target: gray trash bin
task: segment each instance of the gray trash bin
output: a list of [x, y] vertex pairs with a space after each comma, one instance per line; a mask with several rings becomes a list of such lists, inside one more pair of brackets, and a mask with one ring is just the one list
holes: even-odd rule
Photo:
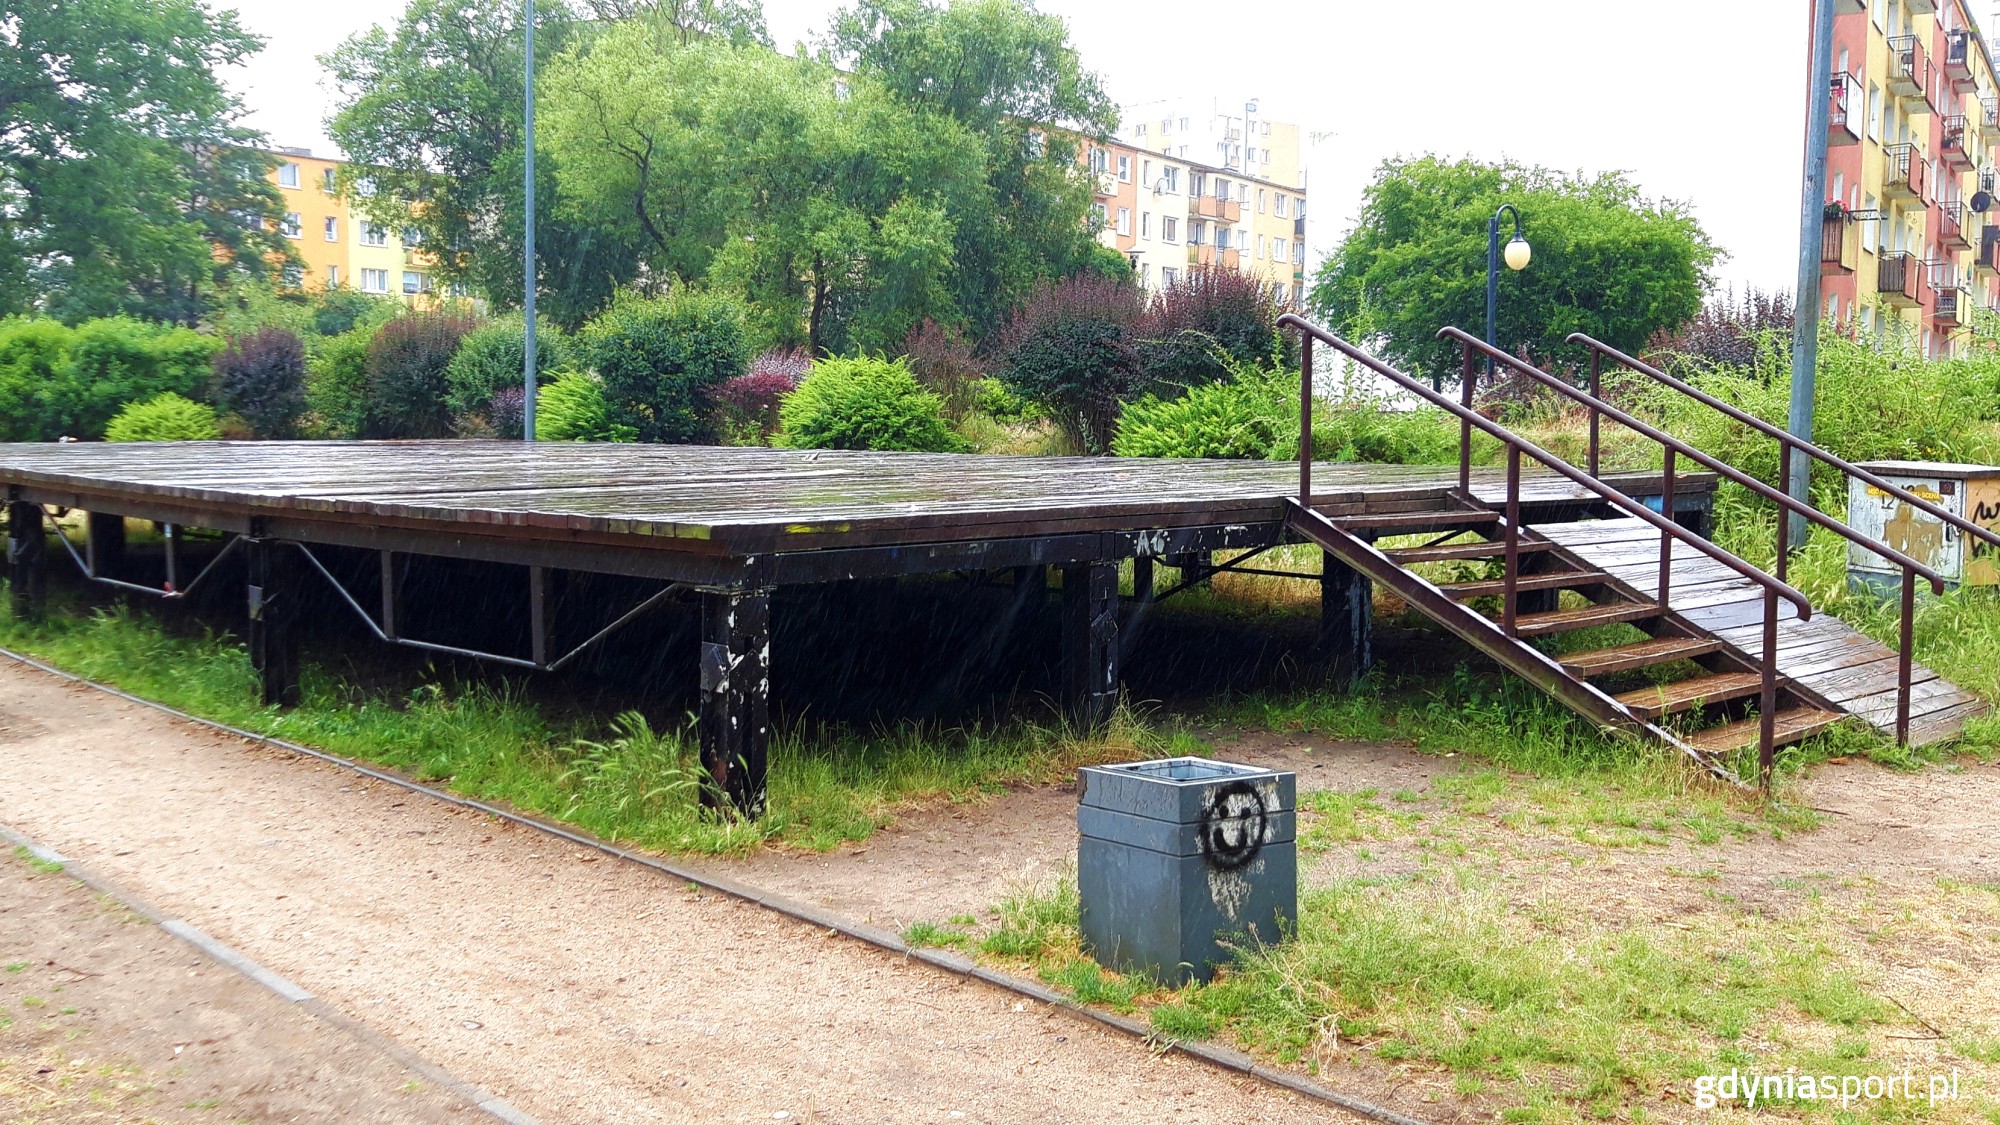
[[1080, 769], [1078, 878], [1082, 937], [1100, 963], [1118, 972], [1148, 971], [1170, 985], [1211, 978], [1214, 966], [1230, 959], [1222, 940], [1276, 943], [1296, 918], [1295, 774], [1192, 757]]

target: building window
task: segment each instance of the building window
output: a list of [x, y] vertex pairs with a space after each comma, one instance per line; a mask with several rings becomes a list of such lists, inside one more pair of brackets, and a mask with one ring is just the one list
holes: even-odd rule
[[1274, 260], [1282, 262], [1289, 259], [1289, 252], [1286, 239], [1279, 238], [1274, 240]]
[[1257, 209], [1259, 213], [1266, 213], [1267, 194], [1265, 189], [1260, 188], [1257, 192]]
[[1163, 287], [1170, 287], [1178, 283], [1180, 271], [1176, 268], [1163, 266], [1161, 273], [1161, 282]]
[[1090, 150], [1089, 159], [1089, 166], [1092, 173], [1103, 174], [1109, 169], [1109, 154], [1103, 149], [1094, 147]]
[[1303, 282], [1294, 282], [1292, 286], [1292, 291], [1291, 302], [1294, 307], [1302, 307], [1304, 294], [1303, 286]]
[[286, 212], [280, 224], [281, 232], [285, 237], [296, 239], [302, 237], [301, 215], [296, 212]]
[[1169, 118], [1163, 118], [1161, 122], [1161, 132], [1170, 132], [1172, 129], [1172, 120]]
[[328, 242], [337, 242], [339, 237], [338, 232], [338, 221], [336, 216], [326, 216], [323, 220], [323, 230], [324, 240]]
[[401, 230], [401, 236], [404, 246], [413, 247], [421, 245], [423, 241], [423, 232], [418, 228], [406, 225]]
[[322, 191], [329, 195], [337, 194], [337, 173], [335, 168], [329, 167], [322, 172]]
[[1180, 192], [1179, 181], [1179, 167], [1169, 166], [1163, 170], [1162, 182], [1165, 192], [1176, 193]]
[[1296, 265], [1303, 265], [1304, 251], [1303, 241], [1295, 241], [1291, 243], [1292, 251], [1292, 262]]
[[446, 287], [449, 295], [456, 298], [465, 298], [469, 296], [470, 292], [468, 283], [462, 280], [454, 280]]
[[361, 228], [361, 245], [379, 247], [387, 245], [387, 233], [385, 228], [373, 222], [365, 222]]
[[1277, 217], [1288, 217], [1287, 213], [1288, 205], [1288, 197], [1281, 193], [1275, 195], [1273, 203], [1274, 213]]
[[340, 283], [340, 267], [336, 264], [327, 266], [326, 283], [328, 289], [335, 289], [339, 287]]
[[300, 186], [300, 166], [295, 163], [284, 163], [278, 167], [278, 182], [281, 187], [290, 188], [296, 188]]
[[1148, 239], [1152, 238], [1152, 217], [1150, 212], [1142, 212], [1140, 219], [1140, 237]]
[[1170, 243], [1178, 241], [1178, 223], [1176, 218], [1172, 216], [1164, 216], [1162, 222], [1162, 236], [1163, 240]]
[[376, 194], [377, 187], [374, 176], [363, 176], [356, 179], [354, 183], [356, 194], [363, 197], [370, 197]]
[[303, 266], [298, 264], [287, 264], [281, 270], [282, 283], [285, 287], [296, 289], [303, 286], [304, 272]]
[[1131, 156], [1123, 154], [1117, 156], [1117, 178], [1121, 183], [1132, 183], [1132, 175]]
[[1129, 236], [1131, 232], [1131, 212], [1129, 208], [1121, 207], [1117, 209], [1117, 233], [1122, 236]]
[[1257, 258], [1269, 260], [1269, 241], [1268, 236], [1258, 235]]
[[1152, 168], [1150, 160], [1142, 161], [1141, 168], [1141, 177], [1142, 183], [1149, 184], [1153, 182], [1152, 173]]
[[430, 279], [427, 274], [416, 271], [404, 271], [402, 275], [402, 292], [407, 295], [416, 295], [422, 293], [429, 293], [431, 289]]
[[[1869, 219], [1862, 224], [1862, 249], [1873, 254], [1877, 251], [1877, 246], [1879, 219]], [[1874, 196], [1867, 194], [1864, 198], [1865, 205], [1864, 210], [1872, 212], [1876, 211], [1876, 201]]]
[[1883, 102], [1881, 88], [1871, 81], [1869, 88], [1867, 109], [1869, 138], [1879, 142], [1883, 133]]
[[1028, 155], [1031, 159], [1040, 159], [1046, 156], [1046, 135], [1039, 131], [1030, 131], [1027, 137], [1026, 147]]
[[1148, 126], [1146, 122], [1140, 122], [1135, 125], [1135, 135], [1139, 137], [1143, 137], [1147, 136], [1148, 130]]
[[373, 293], [386, 293], [388, 289], [388, 271], [384, 269], [375, 269], [363, 268], [360, 272], [360, 287], [362, 291]]
[[1205, 237], [1207, 224], [1199, 220], [1190, 220], [1188, 226], [1188, 237], [1187, 241], [1189, 245], [1201, 245]]
[[1214, 197], [1220, 200], [1227, 200], [1230, 195], [1230, 181], [1219, 178], [1215, 180]]
[[1179, 119], [1179, 129], [1184, 132], [1189, 129], [1189, 120], [1186, 116]]

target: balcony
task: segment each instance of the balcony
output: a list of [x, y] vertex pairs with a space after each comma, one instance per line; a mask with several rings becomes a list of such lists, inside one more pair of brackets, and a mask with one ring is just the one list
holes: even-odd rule
[[1989, 279], [2000, 275], [2000, 228], [1993, 225], [1986, 225], [1980, 231], [1978, 245], [1973, 262], [1973, 271], [1976, 276]]
[[1930, 113], [1928, 94], [1932, 72], [1932, 64], [1920, 39], [1913, 35], [1893, 37], [1889, 41], [1889, 58], [1887, 85], [1890, 93], [1903, 101], [1905, 110], [1913, 114]]
[[1983, 126], [1987, 129], [2000, 128], [2000, 96], [1985, 96], [1981, 100]]
[[1944, 75], [1957, 93], [1971, 93], [1977, 89], [1977, 83], [1972, 70], [1972, 59], [1977, 50], [1971, 32], [1964, 30], [1946, 32], [1946, 51], [1943, 65]]
[[1858, 79], [1852, 73], [1833, 76], [1830, 92], [1831, 99], [1828, 123], [1828, 143], [1831, 147], [1857, 144], [1861, 138], [1863, 99]]
[[1935, 303], [1932, 318], [1942, 326], [1957, 327], [1971, 324], [1974, 304], [1968, 289], [1949, 267], [1939, 267], [1939, 276], [1934, 280]]
[[1190, 247], [1189, 260], [1191, 265], [1213, 266], [1236, 271], [1239, 266], [1239, 250], [1232, 248], [1219, 248], [1211, 246]]
[[1907, 8], [1910, 13], [1917, 15], [1935, 15], [1937, 11], [1936, 0], [1907, 0]]
[[1302, 240], [1306, 237], [1306, 222], [1304, 216], [1302, 215], [1295, 218], [1293, 230], [1294, 238]]
[[1940, 216], [1938, 235], [1940, 245], [1948, 249], [1957, 250], [1969, 249], [1972, 245], [1966, 229], [1967, 214], [1962, 204], [1956, 199], [1939, 201]]
[[1882, 253], [1878, 261], [1876, 290], [1882, 302], [1892, 307], [1903, 308], [1915, 307], [1918, 303], [1919, 283], [1919, 266], [1913, 254], [1905, 253]]
[[1856, 228], [1844, 214], [1823, 218], [1820, 269], [1821, 275], [1836, 274], [1845, 275], [1853, 273], [1856, 267]]
[[1241, 205], [1237, 201], [1204, 195], [1190, 197], [1189, 206], [1189, 213], [1191, 217], [1203, 218], [1226, 224], [1234, 224], [1240, 220]]
[[1905, 143], [1885, 147], [1884, 194], [1890, 198], [1920, 200], [1924, 194], [1926, 165], [1922, 155], [1914, 145]]
[[1963, 172], [1972, 170], [1976, 163], [1970, 149], [1975, 142], [1969, 135], [1968, 119], [1961, 115], [1945, 117], [1942, 122], [1941, 132], [1940, 155], [1948, 167], [1955, 171]]

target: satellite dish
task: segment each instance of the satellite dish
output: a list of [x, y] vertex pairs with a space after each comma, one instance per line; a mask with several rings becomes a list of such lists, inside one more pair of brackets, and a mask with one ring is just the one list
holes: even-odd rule
[[1970, 208], [1975, 213], [1983, 214], [1990, 208], [1993, 202], [1993, 195], [1989, 192], [1982, 190], [1975, 193], [1970, 200]]

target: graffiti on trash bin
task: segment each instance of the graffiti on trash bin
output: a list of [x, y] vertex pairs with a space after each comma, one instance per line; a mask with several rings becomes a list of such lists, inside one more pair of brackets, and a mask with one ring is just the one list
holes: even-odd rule
[[1261, 850], [1267, 834], [1267, 815], [1262, 797], [1248, 781], [1235, 781], [1215, 788], [1202, 810], [1198, 826], [1200, 845], [1211, 866], [1231, 871], [1244, 867], [1254, 860]]

